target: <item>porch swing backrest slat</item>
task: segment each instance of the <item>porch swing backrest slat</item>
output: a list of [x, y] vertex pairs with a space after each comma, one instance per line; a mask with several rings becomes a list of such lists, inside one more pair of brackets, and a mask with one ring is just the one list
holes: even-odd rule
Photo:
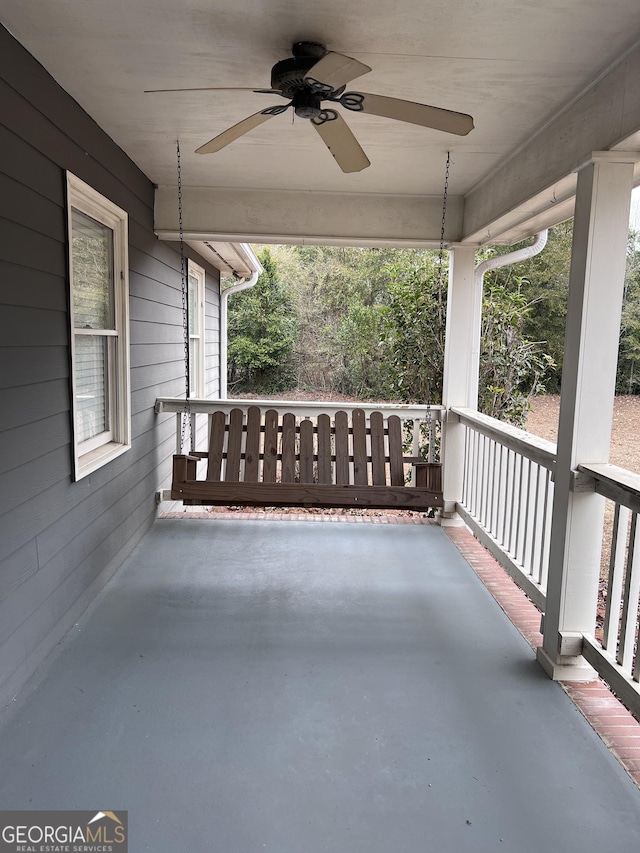
[[208, 457], [207, 480], [213, 482], [221, 482], [222, 463], [224, 456], [224, 445], [226, 429], [226, 422], [225, 413], [218, 411], [211, 416], [210, 439]]
[[261, 416], [260, 409], [256, 407], [250, 407], [247, 414], [247, 422], [244, 479], [245, 482], [259, 482], [259, 466], [260, 456]]
[[320, 414], [317, 419], [318, 439], [318, 463], [317, 467], [318, 477], [318, 483], [327, 485], [332, 483], [331, 432], [331, 418], [326, 414]]
[[335, 481], [337, 485], [349, 485], [349, 454], [348, 441], [349, 437], [348, 428], [348, 418], [346, 412], [341, 411], [336, 413], [335, 420], [335, 444], [336, 466], [336, 479]]

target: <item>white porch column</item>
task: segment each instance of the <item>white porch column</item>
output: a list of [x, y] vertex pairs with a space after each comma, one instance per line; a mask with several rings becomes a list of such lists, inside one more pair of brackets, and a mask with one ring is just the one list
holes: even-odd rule
[[[479, 362], [473, 344], [479, 337], [481, 317], [481, 300], [477, 299], [474, 282], [475, 246], [459, 244], [450, 247], [450, 256], [443, 381], [443, 406], [458, 406], [476, 409]], [[440, 522], [445, 524], [455, 515], [455, 505], [462, 497], [465, 428], [457, 421], [448, 419], [443, 425], [442, 446], [444, 506]]]
[[553, 679], [582, 680], [594, 674], [580, 654], [582, 633], [593, 633], [595, 622], [602, 538], [604, 499], [593, 492], [572, 492], [573, 472], [580, 462], [608, 462], [615, 389], [616, 368], [623, 290], [634, 155], [627, 152], [598, 152], [578, 173], [562, 385], [546, 611], [544, 621], [544, 644], [538, 651], [538, 660]]

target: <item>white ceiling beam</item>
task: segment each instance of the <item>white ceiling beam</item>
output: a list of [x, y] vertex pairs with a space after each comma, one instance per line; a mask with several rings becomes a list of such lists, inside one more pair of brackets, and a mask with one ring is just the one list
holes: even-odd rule
[[[330, 193], [265, 190], [236, 190], [201, 187], [183, 187], [183, 224], [185, 241], [246, 242], [261, 243], [417, 247], [436, 248], [439, 244], [442, 221], [442, 199], [434, 196]], [[156, 190], [155, 207], [155, 231], [160, 239], [178, 240], [178, 208], [176, 187], [161, 186]], [[463, 203], [461, 197], [449, 196], [447, 206], [445, 242], [458, 241], [461, 232]]]

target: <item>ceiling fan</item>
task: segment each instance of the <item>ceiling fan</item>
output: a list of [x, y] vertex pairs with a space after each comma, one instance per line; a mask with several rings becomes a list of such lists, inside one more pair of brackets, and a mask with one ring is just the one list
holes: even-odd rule
[[347, 110], [385, 117], [463, 136], [473, 129], [473, 120], [470, 115], [395, 98], [359, 92], [345, 92], [347, 83], [371, 71], [370, 67], [353, 58], [326, 49], [324, 45], [314, 42], [299, 42], [292, 46], [293, 57], [280, 61], [273, 66], [271, 73], [271, 89], [230, 89], [219, 87], [206, 87], [194, 89], [146, 90], [151, 92], [208, 91], [252, 91], [257, 93], [278, 95], [288, 100], [287, 104], [268, 107], [242, 120], [197, 149], [195, 153], [204, 154], [216, 152], [261, 124], [292, 107], [297, 117], [309, 119], [339, 165], [343, 172], [358, 172], [369, 166], [370, 162], [351, 130], [338, 111], [324, 103], [340, 105]]

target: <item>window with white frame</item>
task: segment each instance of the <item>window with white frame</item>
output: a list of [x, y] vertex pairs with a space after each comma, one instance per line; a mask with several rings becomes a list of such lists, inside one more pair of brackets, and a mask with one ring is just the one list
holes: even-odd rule
[[128, 311], [128, 253], [127, 214], [75, 176], [67, 172], [67, 185], [71, 336], [75, 479], [80, 479], [130, 448], [129, 324]]
[[189, 259], [188, 264], [188, 298], [189, 320], [189, 387], [190, 395], [201, 398], [205, 396], [205, 357], [204, 346], [205, 342], [204, 325], [205, 279], [205, 270]]

